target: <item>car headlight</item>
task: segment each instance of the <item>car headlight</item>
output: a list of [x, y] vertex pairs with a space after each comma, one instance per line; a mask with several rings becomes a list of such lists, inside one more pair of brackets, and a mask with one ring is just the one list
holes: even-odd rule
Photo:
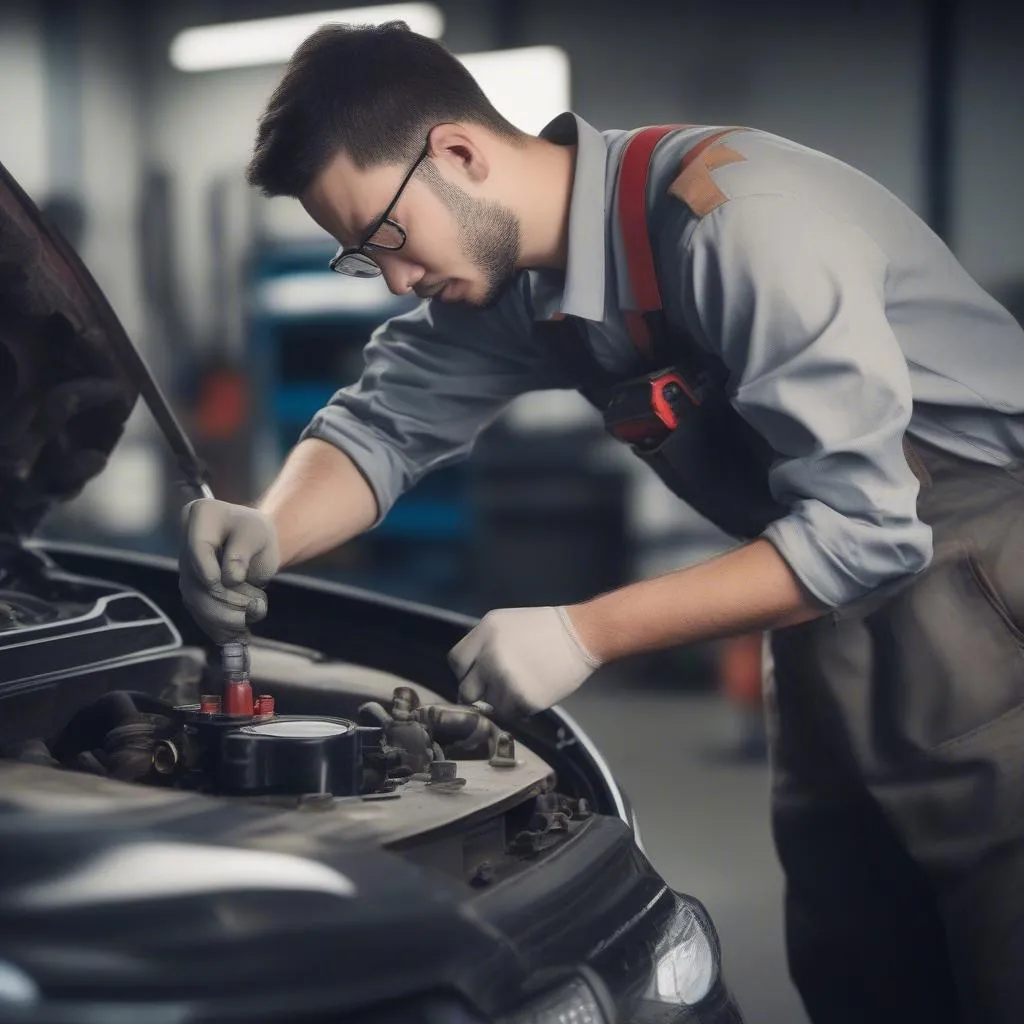
[[512, 1014], [500, 1018], [499, 1024], [614, 1024], [615, 1018], [614, 1006], [603, 982], [588, 968], [581, 966], [569, 979], [531, 999]]
[[699, 905], [678, 896], [676, 910], [655, 947], [654, 958], [655, 967], [644, 998], [657, 1002], [688, 1006], [696, 1005], [709, 994], [717, 979], [718, 971], [718, 959], [712, 934], [699, 911]]

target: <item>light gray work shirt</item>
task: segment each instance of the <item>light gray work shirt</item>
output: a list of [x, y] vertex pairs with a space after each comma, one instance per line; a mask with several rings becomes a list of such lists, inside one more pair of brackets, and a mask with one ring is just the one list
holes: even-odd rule
[[[965, 271], [943, 243], [911, 210], [877, 182], [836, 159], [771, 134], [742, 128], [708, 149], [681, 175], [683, 153], [717, 128], [702, 126], [673, 131], [655, 149], [648, 185], [649, 218], [665, 315], [726, 363], [733, 406], [780, 454], [770, 474], [772, 493], [789, 512], [763, 533], [813, 595], [832, 610], [927, 568], [932, 554], [931, 530], [915, 514], [918, 485], [901, 447], [904, 432], [968, 459], [999, 465], [1024, 457], [1024, 330]], [[431, 300], [379, 327], [365, 350], [365, 370], [358, 382], [339, 391], [302, 434], [335, 444], [354, 460], [376, 496], [382, 519], [398, 497], [429, 472], [469, 455], [477, 436], [513, 398], [526, 392], [564, 386], [550, 354], [531, 330], [532, 322], [559, 312], [583, 320], [594, 356], [606, 368], [628, 374], [639, 365], [620, 307], [629, 308], [631, 296], [616, 207], [618, 168], [628, 132], [598, 130], [570, 112], [557, 117], [541, 134], [550, 141], [577, 145], [566, 272], [523, 271], [495, 306], [485, 311]]]

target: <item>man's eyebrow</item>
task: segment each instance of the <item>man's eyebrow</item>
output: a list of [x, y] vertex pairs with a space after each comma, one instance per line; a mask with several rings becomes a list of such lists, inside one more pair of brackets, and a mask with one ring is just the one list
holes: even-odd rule
[[362, 226], [351, 232], [343, 230], [338, 234], [335, 237], [341, 247], [345, 249], [353, 249], [357, 248], [364, 243], [367, 238], [368, 233], [375, 223], [377, 218], [374, 218]]
[[379, 212], [370, 219], [359, 231], [356, 236], [359, 240], [359, 245], [368, 239], [369, 233], [379, 225], [383, 218], [387, 208], [382, 208]]

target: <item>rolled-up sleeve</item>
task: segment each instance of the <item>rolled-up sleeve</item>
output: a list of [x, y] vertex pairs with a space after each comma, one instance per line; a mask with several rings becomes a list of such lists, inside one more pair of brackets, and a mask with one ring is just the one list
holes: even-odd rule
[[886, 257], [862, 231], [796, 199], [772, 195], [734, 198], [705, 217], [682, 243], [684, 292], [706, 344], [719, 352], [732, 374], [733, 406], [771, 444], [779, 456], [769, 474], [772, 493], [789, 514], [769, 526], [763, 536], [774, 545], [809, 591], [827, 607], [837, 611], [888, 585], [896, 585], [927, 567], [932, 555], [931, 529], [917, 518], [918, 483], [907, 463], [902, 443], [913, 407], [908, 367], [885, 314]]
[[479, 433], [519, 394], [554, 386], [554, 376], [547, 354], [531, 332], [529, 312], [514, 289], [494, 306], [483, 310], [428, 301], [408, 313], [390, 320], [374, 332], [364, 352], [365, 366], [359, 381], [338, 391], [303, 431], [300, 439], [317, 438], [335, 445], [352, 459], [369, 484], [377, 500], [380, 522], [398, 498], [428, 473], [468, 456]]

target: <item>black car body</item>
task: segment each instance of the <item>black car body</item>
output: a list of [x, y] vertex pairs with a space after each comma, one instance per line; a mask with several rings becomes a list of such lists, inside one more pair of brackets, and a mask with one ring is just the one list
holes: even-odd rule
[[209, 702], [222, 684], [218, 659], [180, 604], [173, 560], [30, 539], [51, 505], [72, 496], [101, 469], [140, 393], [164, 429], [187, 478], [202, 484], [196, 458], [101, 293], [71, 249], [43, 224], [33, 204], [0, 166], [0, 358], [6, 363], [0, 447], [0, 1020], [26, 1022], [317, 1021], [734, 1022], [741, 1018], [723, 983], [717, 934], [699, 901], [671, 890], [642, 853], [631, 808], [593, 743], [558, 707], [517, 723], [496, 723], [458, 704], [446, 653], [473, 623], [468, 619], [314, 579], [283, 575], [269, 586], [271, 613], [252, 642], [250, 674], [261, 717], [238, 722]]

